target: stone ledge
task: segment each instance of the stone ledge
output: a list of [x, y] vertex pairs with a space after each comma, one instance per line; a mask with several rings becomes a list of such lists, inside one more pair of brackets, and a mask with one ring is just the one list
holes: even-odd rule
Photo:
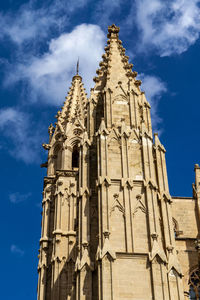
[[132, 259], [133, 258], [142, 258], [140, 257], [144, 258], [148, 258], [148, 255], [150, 254], [146, 253], [132, 253], [120, 252], [116, 252], [116, 257], [120, 259], [121, 257], [121, 259], [128, 258]]

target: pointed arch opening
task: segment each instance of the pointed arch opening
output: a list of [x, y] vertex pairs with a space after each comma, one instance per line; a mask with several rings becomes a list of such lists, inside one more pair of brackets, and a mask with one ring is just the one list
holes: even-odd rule
[[79, 167], [79, 150], [77, 145], [76, 144], [73, 148], [72, 153], [72, 169], [78, 169]]
[[173, 226], [174, 233], [175, 239], [180, 235], [183, 234], [183, 233], [184, 232], [179, 230], [179, 226], [178, 221], [174, 218], [172, 218]]
[[189, 283], [188, 281], [189, 287], [189, 299], [192, 300], [199, 300], [200, 298], [200, 273], [199, 269], [196, 269], [196, 270], [192, 272], [189, 278]]

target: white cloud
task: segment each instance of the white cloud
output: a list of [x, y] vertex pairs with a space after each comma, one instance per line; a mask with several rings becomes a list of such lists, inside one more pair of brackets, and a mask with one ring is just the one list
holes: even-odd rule
[[160, 56], [169, 56], [175, 54], [180, 54], [188, 49], [188, 47], [195, 43], [199, 37], [200, 27], [200, 0], [169, 0], [165, 1], [159, 0], [136, 0], [135, 12], [136, 16], [132, 15], [129, 16], [129, 22], [134, 19], [136, 20], [136, 24], [140, 32], [141, 41], [139, 43], [139, 50], [145, 51], [149, 51], [149, 47], [155, 48], [158, 52]]
[[0, 110], [0, 130], [3, 136], [7, 138], [8, 142], [11, 142], [12, 148], [9, 144], [9, 151], [11, 155], [17, 159], [22, 160], [26, 163], [32, 163], [39, 160], [39, 153], [41, 146], [42, 141], [41, 139], [44, 134], [42, 126], [38, 125], [37, 127], [33, 125], [30, 115], [20, 111], [18, 109], [10, 107], [12, 108], [5, 108]]
[[142, 81], [142, 89], [144, 89], [147, 99], [150, 103], [151, 107], [151, 111], [152, 123], [153, 131], [157, 131], [157, 132], [161, 133], [160, 124], [162, 121], [158, 114], [158, 107], [161, 97], [167, 90], [166, 84], [159, 78], [155, 76], [149, 75], [141, 74], [137, 77], [140, 77]]
[[30, 192], [25, 194], [21, 194], [18, 192], [13, 193], [9, 194], [9, 198], [10, 202], [14, 204], [19, 204], [17, 203], [23, 202], [27, 200], [31, 197], [32, 194]]
[[94, 76], [103, 51], [105, 35], [98, 25], [83, 24], [74, 28], [73, 32], [61, 34], [58, 38], [51, 40], [48, 52], [39, 57], [31, 56], [26, 62], [18, 64], [14, 70], [12, 67], [12, 71], [7, 78], [6, 83], [9, 84], [22, 80], [28, 84], [29, 88], [29, 96], [33, 101], [42, 100], [52, 104], [59, 104], [63, 102], [72, 78], [75, 73], [76, 64], [78, 57], [80, 64], [80, 74], [82, 75], [86, 88], [89, 90], [93, 84], [92, 79]]
[[37, 1], [30, 1], [26, 4], [22, 5], [17, 12], [0, 13], [0, 38], [8, 37], [14, 42], [19, 45], [25, 42], [33, 40], [38, 42], [42, 38], [49, 36], [50, 30], [61, 30], [68, 25], [71, 14], [77, 9], [85, 6], [88, 0], [79, 0], [75, 1], [69, 0], [56, 0], [51, 3], [48, 1], [43, 5], [39, 7], [36, 7]]
[[21, 249], [16, 245], [12, 244], [10, 249], [11, 253], [16, 254], [20, 256], [23, 256], [25, 252], [23, 252], [25, 251]]

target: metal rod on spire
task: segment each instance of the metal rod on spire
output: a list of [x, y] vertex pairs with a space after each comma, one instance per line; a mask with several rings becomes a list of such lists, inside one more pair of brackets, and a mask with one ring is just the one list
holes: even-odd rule
[[76, 74], [79, 75], [79, 59], [78, 57], [77, 63]]

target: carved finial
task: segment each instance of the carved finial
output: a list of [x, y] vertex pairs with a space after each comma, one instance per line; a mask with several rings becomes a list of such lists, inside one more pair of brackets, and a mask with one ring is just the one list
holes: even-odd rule
[[118, 199], [119, 198], [119, 194], [117, 193], [116, 193], [113, 195], [114, 199]]
[[54, 131], [54, 127], [52, 123], [51, 123], [49, 127], [48, 126], [48, 131], [49, 135], [52, 135]]
[[108, 38], [117, 37], [118, 39], [118, 35], [120, 28], [118, 27], [114, 24], [112, 24], [112, 25], [108, 27], [108, 33], [109, 31], [108, 36]]
[[168, 245], [167, 248], [168, 252], [171, 253], [172, 253], [172, 252], [174, 248], [172, 245]]
[[139, 195], [136, 195], [136, 199], [139, 201], [140, 201], [142, 197], [141, 198], [141, 194], [137, 194]]
[[52, 122], [48, 128], [49, 138], [49, 143], [51, 141], [54, 131], [55, 130], [53, 125]]
[[84, 249], [88, 249], [88, 242], [86, 241], [85, 240], [82, 244]]
[[62, 115], [60, 111], [58, 111], [56, 116], [55, 116], [57, 119], [57, 125], [61, 132], [62, 133], [64, 133], [64, 129], [62, 125], [63, 119]]
[[110, 233], [108, 229], [104, 231], [103, 234], [106, 240], [106, 237], [108, 240]]
[[158, 236], [159, 235], [155, 232], [154, 231], [151, 235], [151, 236], [153, 240], [157, 240]]
[[56, 118], [58, 119], [61, 115], [61, 113], [62, 112], [58, 111], [55, 117]]

